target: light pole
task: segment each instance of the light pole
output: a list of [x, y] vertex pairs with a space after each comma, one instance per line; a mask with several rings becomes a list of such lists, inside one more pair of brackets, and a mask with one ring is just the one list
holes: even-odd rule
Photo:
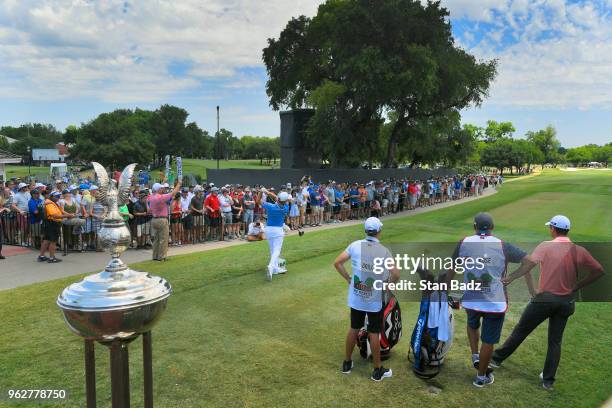
[[32, 160], [31, 153], [31, 147], [29, 146], [27, 146], [28, 160], [28, 174], [31, 178], [31, 164]]
[[216, 139], [217, 145], [217, 169], [219, 169], [219, 163], [220, 149], [220, 145], [219, 140], [220, 142], [219, 127], [219, 107], [217, 104], [216, 108], [217, 114], [217, 141]]

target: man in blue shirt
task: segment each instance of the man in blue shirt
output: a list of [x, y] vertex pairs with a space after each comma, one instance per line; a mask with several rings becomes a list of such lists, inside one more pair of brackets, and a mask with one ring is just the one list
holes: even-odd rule
[[319, 185], [311, 185], [308, 190], [310, 196], [311, 218], [311, 226], [316, 226], [320, 225], [322, 212], [321, 201], [321, 196], [319, 192]]
[[31, 191], [31, 197], [28, 203], [29, 222], [31, 229], [31, 236], [35, 247], [39, 247], [41, 243], [41, 232], [42, 218], [43, 214], [40, 214], [40, 209], [43, 203], [43, 199], [40, 198], [40, 191], [36, 189]]
[[[267, 280], [271, 281], [273, 275], [286, 273], [286, 269], [279, 267], [279, 258], [281, 253], [283, 241], [285, 233], [284, 229], [285, 219], [289, 211], [289, 207], [287, 203], [291, 196], [286, 192], [281, 192], [278, 196], [262, 187], [259, 198], [266, 213], [267, 218], [265, 230], [265, 235], [269, 245], [270, 253], [270, 261], [267, 268]], [[261, 200], [262, 192], [275, 201], [274, 203]]]
[[351, 209], [351, 218], [356, 219], [358, 218], [358, 214], [360, 199], [360, 194], [357, 183], [353, 183], [349, 191], [349, 201]]

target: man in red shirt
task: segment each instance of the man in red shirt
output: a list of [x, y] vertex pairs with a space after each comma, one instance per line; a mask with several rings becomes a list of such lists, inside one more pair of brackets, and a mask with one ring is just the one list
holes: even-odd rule
[[210, 194], [206, 198], [204, 202], [204, 206], [206, 210], [206, 221], [209, 227], [209, 229], [212, 239], [213, 231], [216, 236], [217, 232], [220, 218], [220, 205], [218, 197], [218, 193], [219, 189], [217, 187], [213, 187]]
[[[550, 227], [550, 233], [553, 240], [540, 243], [517, 270], [501, 280], [506, 285], [519, 277], [529, 273], [536, 265], [540, 263], [540, 281], [536, 296], [530, 301], [517, 324], [503, 346], [494, 352], [490, 365], [496, 368], [515, 351], [527, 336], [545, 320], [549, 319], [548, 334], [548, 348], [544, 368], [540, 378], [545, 389], [551, 389], [555, 379], [555, 375], [560, 361], [562, 336], [568, 319], [575, 311], [574, 293], [598, 279], [605, 273], [599, 262], [592, 257], [586, 249], [571, 242], [567, 235], [570, 229], [570, 220], [562, 215], [557, 215], [545, 224]], [[577, 282], [578, 267], [587, 268], [590, 275]]]

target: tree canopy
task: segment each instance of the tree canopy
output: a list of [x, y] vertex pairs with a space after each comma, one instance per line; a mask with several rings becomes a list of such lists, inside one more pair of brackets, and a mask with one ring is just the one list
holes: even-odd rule
[[[496, 61], [479, 61], [454, 43], [447, 11], [439, 2], [428, 2], [425, 6], [416, 0], [357, 0], [343, 1], [331, 0], [319, 6], [317, 15], [312, 18], [301, 16], [290, 20], [277, 39], [269, 39], [262, 56], [269, 76], [266, 87], [272, 109], [314, 107], [316, 112], [310, 123], [309, 144], [336, 166], [353, 165], [358, 162], [372, 160], [373, 147], [384, 149], [380, 159], [386, 167], [397, 165], [400, 157], [408, 153], [407, 161], [418, 161], [419, 153], [408, 147], [425, 138], [436, 139], [440, 123], [467, 106], [481, 104], [496, 73]], [[451, 126], [445, 130], [450, 134], [458, 130], [458, 126]], [[386, 115], [394, 111], [393, 119]], [[383, 122], [387, 127], [381, 130]]]
[[55, 145], [63, 140], [63, 134], [52, 125], [48, 124], [34, 123], [27, 123], [18, 127], [6, 126], [0, 127], [0, 135], [17, 140], [16, 142], [5, 145], [6, 149], [15, 154], [25, 157], [29, 156], [28, 152], [28, 148], [53, 148]]

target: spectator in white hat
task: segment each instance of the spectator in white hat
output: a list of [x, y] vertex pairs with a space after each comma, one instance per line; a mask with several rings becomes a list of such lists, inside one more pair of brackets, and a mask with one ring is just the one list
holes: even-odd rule
[[[271, 282], [273, 275], [286, 273], [286, 269], [279, 266], [279, 260], [282, 249], [282, 246], [285, 233], [284, 229], [285, 219], [289, 211], [288, 202], [291, 196], [286, 192], [281, 192], [278, 196], [274, 193], [262, 187], [260, 192], [259, 199], [267, 215], [267, 219], [265, 229], [266, 239], [268, 240], [270, 252], [270, 260], [267, 269], [267, 279]], [[276, 202], [273, 203], [263, 201], [261, 195], [266, 194]]]
[[[540, 243], [528, 257], [526, 262], [514, 272], [502, 280], [506, 285], [519, 277], [528, 274], [539, 263], [540, 273], [539, 286], [536, 296], [529, 302], [517, 324], [503, 346], [495, 351], [490, 365], [496, 368], [516, 350], [529, 334], [544, 321], [548, 319], [548, 347], [544, 367], [540, 375], [543, 388], [551, 389], [555, 381], [555, 375], [560, 361], [562, 338], [567, 321], [574, 312], [575, 308], [574, 294], [581, 289], [603, 276], [604, 270], [600, 263], [583, 247], [572, 243], [568, 236], [571, 224], [567, 216], [555, 215], [547, 224], [552, 240]], [[579, 267], [587, 269], [590, 273], [578, 282], [577, 277]]]
[[[345, 374], [349, 374], [353, 367], [352, 354], [358, 338], [358, 332], [364, 326], [366, 315], [368, 320], [367, 329], [374, 362], [374, 370], [370, 379], [378, 382], [392, 376], [392, 370], [384, 368], [381, 363], [379, 334], [383, 327], [383, 291], [381, 286], [374, 282], [399, 281], [399, 272], [396, 268], [386, 269], [381, 273], [375, 273], [374, 263], [376, 259], [385, 259], [385, 266], [389, 259], [393, 259], [389, 250], [379, 242], [383, 224], [377, 217], [370, 217], [365, 221], [364, 226], [366, 235], [365, 239], [355, 241], [348, 246], [346, 250], [339, 254], [334, 263], [335, 268], [348, 284], [348, 305], [350, 309], [350, 328], [346, 337], [345, 350], [345, 358], [341, 370]], [[347, 271], [344, 264], [351, 259], [352, 275]]]
[[168, 204], [179, 191], [181, 187], [182, 181], [178, 180], [177, 184], [171, 192], [165, 194], [162, 192], [163, 186], [158, 183], [153, 184], [153, 195], [149, 201], [150, 210], [153, 218], [151, 222], [151, 233], [153, 241], [153, 253], [152, 258], [156, 261], [162, 261], [166, 260], [168, 246], [169, 224], [168, 220], [169, 210]]

